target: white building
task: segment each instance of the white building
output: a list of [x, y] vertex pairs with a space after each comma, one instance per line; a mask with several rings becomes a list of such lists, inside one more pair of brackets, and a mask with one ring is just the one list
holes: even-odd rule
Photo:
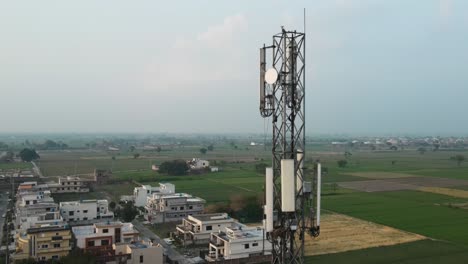
[[154, 244], [150, 242], [144, 241], [138, 241], [133, 243], [127, 244], [114, 244], [113, 248], [115, 252], [115, 261], [105, 262], [108, 264], [114, 263], [139, 264], [141, 263], [146, 264], [163, 264], [163, 247], [159, 244]]
[[147, 202], [148, 198], [149, 198], [154, 194], [171, 194], [175, 193], [175, 187], [173, 184], [169, 183], [159, 183], [159, 187], [153, 187], [149, 185], [143, 185], [140, 187], [135, 187], [134, 190], [133, 196], [121, 196], [121, 200], [124, 201], [130, 201], [134, 202], [135, 206], [145, 206]]
[[192, 169], [199, 169], [208, 168], [210, 166], [209, 161], [200, 159], [198, 158], [193, 158], [193, 159], [187, 162], [191, 170]]
[[263, 227], [248, 227], [242, 224], [238, 223], [231, 227], [227, 227], [225, 232], [213, 232], [211, 235], [209, 247], [209, 252], [205, 259], [208, 261], [217, 261], [238, 259], [262, 256], [271, 254], [271, 243], [267, 240]]
[[180, 221], [185, 217], [191, 215], [195, 215], [202, 214], [204, 209], [204, 205], [206, 201], [198, 197], [194, 197], [188, 194], [184, 193], [176, 193], [172, 194], [168, 194], [164, 195], [159, 194], [155, 194], [150, 198], [145, 206], [146, 211], [145, 218], [152, 223], [160, 223], [176, 221]]
[[61, 214], [64, 220], [68, 222], [69, 221], [96, 220], [94, 219], [112, 219], [114, 215], [108, 208], [108, 200], [82, 200], [84, 201], [79, 201], [61, 202], [59, 205]]
[[[34, 191], [36, 185], [32, 184], [26, 184], [18, 188], [17, 196], [17, 200], [15, 208], [15, 225], [17, 230], [21, 231], [25, 231], [29, 228], [38, 227], [49, 224], [54, 225], [61, 224], [63, 221], [58, 210], [58, 206], [50, 195], [49, 191]], [[26, 188], [23, 186], [30, 186]]]
[[176, 233], [178, 237], [182, 240], [184, 245], [197, 244], [208, 244], [210, 240], [210, 236], [212, 232], [216, 232], [225, 231], [226, 227], [230, 227], [237, 221], [230, 217], [229, 217], [227, 213], [215, 213], [213, 214], [204, 214], [193, 216], [190, 215], [183, 219], [181, 225], [177, 225], [176, 229]]
[[130, 243], [138, 240], [139, 231], [135, 230], [133, 224], [130, 223], [114, 222], [107, 222], [95, 223], [94, 225], [80, 226], [72, 227], [72, 231], [76, 239], [76, 246], [92, 253], [99, 253], [95, 251], [113, 251], [112, 247], [114, 243]]
[[87, 185], [90, 181], [91, 180], [85, 180], [78, 177], [66, 176], [68, 177], [59, 177], [58, 183], [48, 183], [49, 190], [53, 193], [78, 193], [89, 192], [89, 189]]

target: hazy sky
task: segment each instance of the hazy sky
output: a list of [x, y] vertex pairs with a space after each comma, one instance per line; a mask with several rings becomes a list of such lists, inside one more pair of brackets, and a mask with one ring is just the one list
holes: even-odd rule
[[271, 43], [271, 36], [279, 32], [281, 24], [290, 29], [302, 30], [303, 7], [307, 8], [307, 133], [420, 133], [431, 135], [455, 133], [468, 135], [468, 1], [444, 0], [391, 0], [254, 1], [124, 1], [108, 0], [42, 1], [3, 1], [0, 6], [0, 132], [264, 132], [264, 123], [258, 112], [258, 47]]

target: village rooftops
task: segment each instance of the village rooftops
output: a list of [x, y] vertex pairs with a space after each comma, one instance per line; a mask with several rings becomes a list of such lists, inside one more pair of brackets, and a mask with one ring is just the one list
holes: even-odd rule
[[102, 236], [102, 234], [99, 234], [95, 233], [95, 228], [116, 227], [120, 227], [121, 229], [122, 234], [136, 234], [140, 233], [136, 230], [135, 231], [133, 224], [129, 223], [115, 222], [103, 222], [99, 223], [95, 223], [94, 225], [82, 226], [78, 226], [72, 227], [73, 233], [77, 236], [91, 236], [89, 237], [98, 236]]
[[77, 206], [81, 204], [88, 203], [107, 203], [107, 200], [103, 199], [105, 200], [87, 199], [89, 200], [72, 201], [64, 202], [60, 202], [60, 207], [64, 206], [65, 205], [73, 205]]
[[227, 241], [240, 240], [250, 239], [255, 238], [263, 238], [264, 234], [263, 229], [260, 227], [248, 227], [242, 224], [238, 223], [233, 223], [231, 227], [226, 228], [226, 232], [220, 232], [216, 235], [220, 238]]
[[45, 232], [49, 232], [60, 231], [68, 230], [70, 229], [66, 226], [58, 226], [54, 225], [56, 226], [47, 226], [32, 228], [27, 229], [27, 233], [29, 234], [33, 234]]
[[233, 219], [226, 213], [214, 213], [210, 214], [204, 214], [193, 216], [188, 216], [188, 219], [186, 220], [191, 220], [191, 218], [201, 221], [206, 222], [211, 221], [215, 221]]

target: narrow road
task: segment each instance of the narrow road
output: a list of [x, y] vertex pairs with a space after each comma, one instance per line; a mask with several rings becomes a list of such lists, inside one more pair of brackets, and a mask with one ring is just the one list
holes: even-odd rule
[[154, 243], [158, 243], [162, 245], [165, 250], [164, 251], [167, 256], [172, 260], [174, 261], [178, 261], [179, 264], [184, 264], [188, 263], [188, 262], [184, 256], [182, 255], [177, 251], [170, 245], [169, 245], [162, 239], [149, 229], [143, 225], [140, 221], [136, 220], [133, 220], [132, 223], [142, 236], [153, 240]]
[[44, 178], [41, 172], [39, 167], [38, 167], [34, 161], [31, 161], [32, 166], [33, 164], [33, 169], [37, 175], [41, 178]]

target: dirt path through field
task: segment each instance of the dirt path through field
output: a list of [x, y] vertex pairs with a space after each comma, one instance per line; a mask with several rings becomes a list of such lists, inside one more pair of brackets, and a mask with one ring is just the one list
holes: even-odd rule
[[368, 248], [372, 247], [387, 246], [415, 241], [427, 238], [420, 235], [407, 232], [386, 226], [340, 214], [333, 213], [323, 215], [321, 225], [321, 232], [319, 238], [313, 238], [307, 234], [305, 242], [305, 255], [309, 256], [334, 253]]

